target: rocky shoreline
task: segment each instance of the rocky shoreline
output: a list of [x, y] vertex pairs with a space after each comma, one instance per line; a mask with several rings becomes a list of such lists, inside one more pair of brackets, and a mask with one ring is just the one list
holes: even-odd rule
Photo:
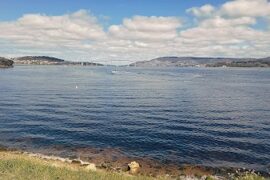
[[55, 161], [68, 164], [74, 164], [82, 167], [90, 171], [103, 170], [107, 172], [121, 173], [125, 173], [131, 175], [140, 176], [144, 176], [156, 178], [161, 177], [165, 177], [168, 179], [176, 179], [203, 180], [207, 180], [212, 179], [217, 180], [234, 179], [241, 176], [245, 174], [255, 174], [267, 179], [270, 178], [270, 174], [266, 172], [259, 172], [254, 170], [250, 170], [243, 168], [236, 168], [222, 167], [218, 168], [198, 166], [192, 165], [180, 165], [166, 163], [162, 163], [158, 161], [146, 158], [132, 157], [125, 156], [118, 150], [107, 148], [109, 149], [103, 149], [85, 148], [77, 150], [78, 156], [61, 156], [61, 152], [51, 151], [50, 153], [23, 151], [12, 149], [5, 148], [1, 147], [0, 151], [3, 151], [21, 154], [40, 159], [48, 161]]

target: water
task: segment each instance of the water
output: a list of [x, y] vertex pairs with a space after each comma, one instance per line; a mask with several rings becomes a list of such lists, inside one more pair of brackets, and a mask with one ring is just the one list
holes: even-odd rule
[[118, 148], [131, 155], [152, 157], [160, 160], [211, 166], [243, 167], [261, 169], [269, 169], [270, 161], [270, 69], [212, 68], [165, 68], [161, 69], [119, 68], [117, 73], [112, 74], [110, 68], [106, 67], [24, 66], [16, 66], [15, 68], [0, 70], [0, 144], [11, 147], [22, 148], [45, 148], [55, 145], [63, 145], [77, 147]]

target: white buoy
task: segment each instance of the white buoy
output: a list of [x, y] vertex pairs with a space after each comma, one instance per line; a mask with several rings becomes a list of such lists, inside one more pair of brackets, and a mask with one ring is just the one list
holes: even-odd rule
[[78, 89], [78, 86], [76, 84], [76, 89]]

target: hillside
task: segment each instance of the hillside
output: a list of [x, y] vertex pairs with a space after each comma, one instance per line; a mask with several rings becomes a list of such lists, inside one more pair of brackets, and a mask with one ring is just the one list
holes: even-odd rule
[[0, 68], [5, 68], [14, 66], [13, 65], [13, 61], [9, 59], [1, 57], [0, 58]]
[[19, 64], [19, 65], [23, 64], [34, 65], [75, 65], [92, 66], [102, 66], [102, 64], [90, 62], [79, 62], [65, 61], [65, 60], [53, 57], [45, 56], [23, 56], [25, 57], [21, 57], [13, 58], [15, 64]]
[[208, 64], [205, 66], [210, 67], [270, 67], [270, 60], [266, 60], [261, 59], [257, 60], [245, 61], [240, 61], [224, 62], [220, 62], [212, 64]]
[[145, 67], [182, 67], [197, 66], [218, 67], [222, 66], [239, 67], [270, 67], [269, 62], [270, 62], [270, 58], [254, 59], [256, 58], [220, 58], [200, 57], [158, 57], [160, 58], [153, 59], [149, 61], [141, 61], [134, 63], [130, 64], [130, 66]]
[[21, 57], [13, 58], [15, 64], [36, 64], [40, 65], [51, 64], [60, 64], [64, 62], [64, 60], [52, 57], [44, 56], [23, 56], [25, 57]]
[[43, 56], [26, 56], [22, 57], [14, 58], [14, 60], [21, 61], [28, 60], [43, 61], [59, 62], [63, 62], [64, 60], [53, 57]]

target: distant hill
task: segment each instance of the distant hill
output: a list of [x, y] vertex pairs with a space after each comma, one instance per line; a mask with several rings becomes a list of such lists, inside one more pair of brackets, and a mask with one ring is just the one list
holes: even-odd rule
[[65, 60], [53, 57], [45, 56], [23, 56], [25, 57], [21, 57], [13, 58], [15, 64], [21, 64], [44, 65], [75, 65], [92, 66], [103, 66], [102, 64], [90, 62], [79, 62], [65, 61]]
[[141, 61], [134, 63], [130, 64], [130, 66], [145, 67], [182, 67], [197, 66], [218, 67], [224, 66], [235, 67], [270, 67], [269, 62], [270, 62], [270, 58], [264, 58], [260, 59], [252, 58], [221, 58], [201, 57], [158, 57], [160, 58], [153, 59], [149, 61]]
[[13, 65], [13, 61], [9, 59], [1, 57], [0, 58], [0, 68], [6, 68], [14, 66]]
[[43, 56], [24, 56], [22, 57], [14, 58], [14, 60], [20, 61], [29, 60], [44, 61], [59, 62], [64, 62], [64, 60], [53, 57]]
[[241, 61], [224, 62], [220, 62], [212, 64], [208, 64], [205, 66], [210, 67], [270, 67], [270, 59], [257, 59], [257, 60]]
[[64, 60], [53, 57], [43, 56], [23, 56], [25, 57], [21, 57], [13, 58], [15, 64], [39, 64], [37, 65], [45, 64], [43, 65], [48, 64], [59, 64], [64, 63]]
[[[141, 61], [134, 63], [130, 64], [130, 66], [145, 67], [189, 67], [193, 66], [204, 67], [270, 67], [270, 57], [264, 58], [229, 58], [195, 57], [178, 57], [173, 56], [169, 57], [161, 57], [157, 58], [147, 61]], [[12, 66], [14, 60], [14, 64], [42, 65], [71, 65], [94, 66], [103, 66], [103, 64], [96, 63], [92, 62], [79, 62], [67, 61], [58, 58], [46, 56], [25, 56], [21, 57], [18, 57], [10, 59], [4, 58], [0, 58], [0, 67], [7, 67]]]

